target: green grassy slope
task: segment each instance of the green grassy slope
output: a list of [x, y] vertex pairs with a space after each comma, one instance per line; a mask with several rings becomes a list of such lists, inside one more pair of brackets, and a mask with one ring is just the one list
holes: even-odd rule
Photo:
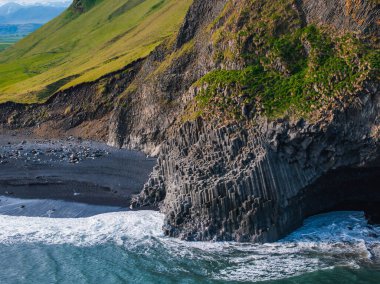
[[66, 12], [37, 31], [8, 49], [0, 53], [0, 102], [13, 101], [28, 103], [45, 101], [53, 92], [85, 82], [92, 81], [108, 73], [119, 69], [139, 58], [146, 56], [167, 37], [173, 34], [179, 27], [192, 0], [89, 0], [83, 1], [82, 7], [69, 8]]

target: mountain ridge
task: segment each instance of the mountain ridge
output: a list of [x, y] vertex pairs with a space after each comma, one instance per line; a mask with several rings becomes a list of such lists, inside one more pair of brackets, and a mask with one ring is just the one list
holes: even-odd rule
[[65, 7], [61, 5], [54, 5], [56, 6], [42, 4], [26, 5], [19, 4], [12, 2], [10, 2], [0, 6], [0, 51], [8, 48], [29, 34], [35, 31], [44, 24], [57, 16], [65, 10]]
[[64, 11], [67, 7], [53, 6], [40, 4], [30, 5], [23, 5], [11, 2], [10, 2], [0, 6], [0, 24], [43, 24], [54, 18]]
[[40, 0], [31, 1], [9, 0], [2, 0], [4, 1], [0, 1], [0, 7], [2, 7], [10, 4], [12, 5], [14, 4], [24, 6], [33, 6], [37, 5], [44, 6], [66, 7], [71, 6], [69, 5], [73, 2], [71, 0], [53, 1], [46, 0], [48, 1]]

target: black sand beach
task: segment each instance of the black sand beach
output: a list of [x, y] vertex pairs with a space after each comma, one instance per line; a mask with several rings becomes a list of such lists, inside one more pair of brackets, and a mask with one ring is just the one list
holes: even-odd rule
[[[89, 141], [85, 141], [71, 137], [59, 140], [42, 140], [32, 139], [19, 134], [0, 135], [0, 214], [39, 216], [47, 214], [57, 217], [81, 217], [104, 212], [128, 209], [131, 196], [141, 190], [149, 175], [155, 163], [155, 159], [146, 157], [142, 153], [109, 147], [101, 143]], [[74, 209], [63, 214], [56, 208], [66, 208], [70, 207]], [[91, 205], [86, 210], [81, 206], [85, 204]], [[75, 206], [72, 202], [78, 203]]]

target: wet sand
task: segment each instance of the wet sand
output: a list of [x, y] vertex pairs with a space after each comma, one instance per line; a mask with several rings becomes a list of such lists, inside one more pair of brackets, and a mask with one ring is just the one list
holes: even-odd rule
[[0, 215], [15, 216], [37, 217], [54, 218], [84, 218], [106, 213], [127, 211], [130, 209], [116, 206], [96, 205], [59, 200], [41, 199], [22, 199], [5, 196], [0, 196]]
[[[33, 203], [35, 208], [39, 208], [36, 203], [46, 207], [42, 212], [49, 207], [58, 207], [62, 205], [46, 206], [46, 199], [50, 202], [60, 200], [106, 207], [110, 210], [125, 208], [129, 207], [131, 195], [139, 193], [157, 161], [152, 158], [148, 158], [142, 153], [109, 147], [101, 143], [71, 138], [56, 140], [38, 140], [29, 138], [25, 139], [22, 135], [0, 135], [0, 198], [3, 202], [7, 199], [13, 204], [17, 204], [16, 209], [22, 213], [28, 211], [25, 204], [17, 199], [30, 200], [40, 200]], [[0, 214], [2, 214], [2, 204], [0, 200]], [[36, 216], [32, 211], [26, 215]], [[80, 216], [88, 216], [89, 212]], [[38, 216], [43, 213], [39, 212]]]

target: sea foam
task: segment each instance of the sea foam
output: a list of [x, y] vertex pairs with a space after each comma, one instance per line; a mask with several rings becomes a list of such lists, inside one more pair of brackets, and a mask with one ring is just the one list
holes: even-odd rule
[[0, 243], [4, 244], [23, 243], [65, 244], [77, 246], [90, 246], [113, 242], [117, 244], [123, 244], [124, 240], [138, 241], [148, 237], [162, 236], [162, 227], [164, 216], [157, 212], [141, 211], [139, 212], [122, 212], [108, 213], [86, 218], [59, 218], [61, 219], [38, 217], [17, 217], [0, 215]]
[[0, 244], [9, 245], [27, 243], [40, 243], [48, 245], [70, 245], [78, 247], [89, 247], [109, 244], [121, 248], [135, 257], [146, 257], [155, 263], [168, 263], [160, 267], [160, 273], [171, 273], [175, 270], [185, 271], [190, 263], [195, 267], [199, 267], [208, 278], [226, 281], [261, 281], [285, 278], [319, 270], [329, 269], [339, 266], [346, 266], [354, 269], [365, 263], [378, 262], [380, 243], [380, 228], [368, 225], [362, 212], [335, 212], [317, 216], [307, 219], [304, 226], [284, 239], [272, 244], [243, 244], [231, 242], [212, 243], [208, 242], [187, 242], [176, 239], [164, 237], [162, 231], [164, 216], [158, 212], [150, 211], [134, 211], [101, 214], [93, 217], [73, 219], [68, 218], [60, 219], [32, 217], [22, 217], [0, 216]]

